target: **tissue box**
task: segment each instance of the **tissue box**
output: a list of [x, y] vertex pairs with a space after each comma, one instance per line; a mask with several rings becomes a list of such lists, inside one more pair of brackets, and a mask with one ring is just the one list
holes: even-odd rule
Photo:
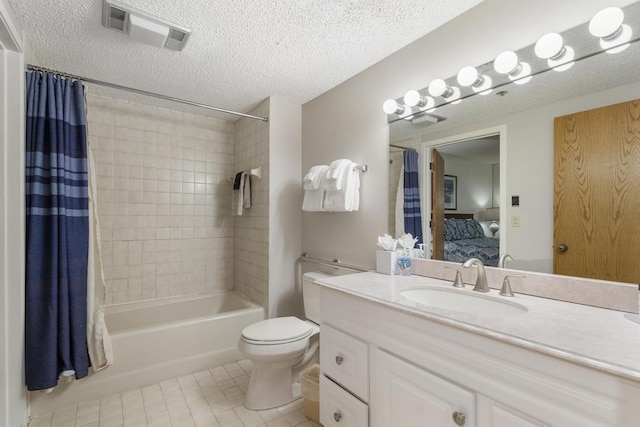
[[376, 272], [384, 274], [391, 275], [395, 274], [397, 257], [397, 252], [393, 251], [377, 250], [376, 255]]

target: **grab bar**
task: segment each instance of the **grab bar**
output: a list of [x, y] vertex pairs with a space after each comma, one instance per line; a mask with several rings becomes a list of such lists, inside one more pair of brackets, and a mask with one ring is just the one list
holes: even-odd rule
[[353, 265], [345, 264], [338, 259], [337, 258], [332, 261], [319, 258], [311, 257], [305, 252], [303, 252], [299, 259], [298, 257], [298, 262], [307, 262], [325, 266], [344, 269], [359, 272], [366, 272], [372, 270], [361, 267]]

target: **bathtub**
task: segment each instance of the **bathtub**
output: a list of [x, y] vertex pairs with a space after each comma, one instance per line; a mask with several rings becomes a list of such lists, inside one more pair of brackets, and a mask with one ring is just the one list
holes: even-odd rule
[[242, 359], [236, 345], [243, 328], [265, 318], [264, 309], [233, 291], [198, 296], [182, 297], [109, 306], [106, 310], [105, 319], [111, 338], [114, 356], [114, 365], [68, 385], [59, 386], [50, 394], [30, 393], [30, 409], [33, 416], [44, 414], [70, 405], [159, 382], [165, 379], [206, 369], [220, 364]]

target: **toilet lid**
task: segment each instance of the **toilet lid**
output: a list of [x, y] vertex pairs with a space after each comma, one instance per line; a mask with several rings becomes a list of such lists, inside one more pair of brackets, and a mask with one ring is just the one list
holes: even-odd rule
[[288, 317], [282, 317], [269, 319], [258, 322], [247, 327], [243, 330], [242, 335], [245, 338], [252, 341], [272, 342], [293, 341], [302, 338], [310, 334], [312, 327], [307, 323], [295, 317], [292, 316]]

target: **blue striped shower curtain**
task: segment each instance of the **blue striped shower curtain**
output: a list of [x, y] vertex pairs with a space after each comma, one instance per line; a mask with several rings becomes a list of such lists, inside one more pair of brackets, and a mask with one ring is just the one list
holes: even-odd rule
[[87, 345], [87, 271], [89, 236], [89, 210], [85, 96], [83, 83], [44, 72], [27, 72], [27, 82], [26, 165], [26, 383], [29, 390], [47, 389], [57, 385], [59, 375], [81, 378], [87, 375], [90, 364]]
[[420, 202], [418, 166], [418, 152], [411, 150], [405, 150], [403, 153], [404, 177], [404, 232], [409, 233], [414, 237], [418, 238], [417, 244], [423, 243], [423, 238], [421, 212]]

